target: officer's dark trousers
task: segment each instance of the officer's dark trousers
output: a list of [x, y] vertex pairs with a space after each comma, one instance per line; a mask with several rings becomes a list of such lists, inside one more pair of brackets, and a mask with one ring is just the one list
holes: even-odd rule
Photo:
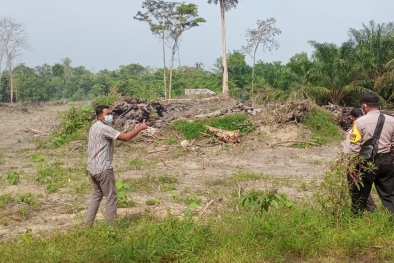
[[[377, 211], [377, 207], [371, 194], [368, 195], [366, 206], [366, 210], [370, 212], [375, 212]], [[353, 178], [349, 175], [348, 174], [347, 178], [350, 188], [350, 194], [352, 194], [352, 188], [355, 187], [355, 182]]]
[[365, 210], [367, 205], [367, 201], [371, 191], [374, 182], [378, 194], [383, 204], [390, 212], [394, 214], [394, 164], [390, 153], [386, 153], [384, 154], [379, 154], [375, 162], [376, 168], [372, 171], [366, 171], [363, 173], [362, 180], [363, 185], [359, 184], [359, 187], [354, 186], [351, 190], [352, 194], [352, 211], [354, 214], [358, 214]]

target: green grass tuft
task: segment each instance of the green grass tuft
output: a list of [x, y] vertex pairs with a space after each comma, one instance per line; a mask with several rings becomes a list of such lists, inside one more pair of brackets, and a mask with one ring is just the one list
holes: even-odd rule
[[253, 130], [254, 126], [249, 122], [249, 117], [245, 114], [232, 114], [224, 116], [208, 119], [194, 121], [178, 120], [172, 124], [172, 128], [179, 132], [183, 134], [184, 138], [188, 140], [195, 139], [202, 137], [204, 134], [209, 133], [205, 125], [211, 126], [219, 129], [228, 130], [235, 130], [239, 129], [243, 133]]
[[301, 122], [312, 132], [312, 135], [316, 143], [321, 144], [329, 143], [330, 142], [339, 141], [343, 139], [343, 136], [339, 127], [335, 123], [334, 116], [329, 112], [323, 109], [315, 108], [310, 111]]

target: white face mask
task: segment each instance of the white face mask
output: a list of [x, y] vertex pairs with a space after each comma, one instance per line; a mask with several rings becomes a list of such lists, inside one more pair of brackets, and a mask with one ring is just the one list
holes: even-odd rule
[[108, 125], [112, 124], [113, 122], [113, 115], [106, 115], [104, 119], [104, 123]]

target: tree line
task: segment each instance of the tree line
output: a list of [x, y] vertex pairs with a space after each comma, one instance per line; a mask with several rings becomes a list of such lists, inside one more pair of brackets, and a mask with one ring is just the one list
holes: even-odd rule
[[[21, 50], [29, 48], [24, 27], [11, 18], [1, 18], [0, 23], [0, 67], [4, 57], [6, 66], [0, 75], [0, 102], [19, 101], [43, 101], [64, 99], [79, 100], [89, 99], [112, 92], [148, 99], [170, 98], [183, 95], [186, 88], [207, 88], [219, 93], [229, 94], [243, 100], [251, 100], [256, 103], [272, 100], [281, 100], [309, 97], [322, 104], [330, 102], [334, 104], [355, 104], [357, 95], [367, 90], [374, 91], [387, 101], [394, 102], [394, 26], [393, 22], [378, 24], [373, 21], [362, 25], [361, 29], [352, 29], [348, 31], [349, 38], [339, 45], [331, 43], [319, 43], [315, 41], [308, 42], [315, 49], [310, 57], [304, 52], [295, 55], [285, 64], [279, 61], [268, 63], [257, 59], [256, 52], [260, 49], [270, 51], [279, 48], [279, 44], [274, 38], [282, 32], [275, 25], [276, 20], [272, 18], [257, 21], [256, 28], [245, 30], [245, 44], [240, 46], [239, 50], [224, 53], [216, 62], [212, 69], [205, 69], [200, 62], [192, 66], [174, 67], [174, 56], [180, 45], [180, 40], [184, 32], [205, 23], [204, 18], [199, 17], [197, 5], [185, 3], [147, 0], [142, 3], [142, 10], [137, 13], [134, 18], [149, 25], [149, 30], [161, 40], [163, 52], [163, 68], [146, 67], [136, 64], [123, 65], [115, 70], [104, 70], [94, 73], [82, 66], [73, 66], [70, 58], [63, 59], [54, 65], [46, 64], [32, 68], [22, 64], [14, 66], [14, 58], [18, 56]], [[225, 12], [236, 7], [239, 1], [218, 0], [207, 2], [220, 5], [222, 24], [222, 49], [226, 51], [225, 36]], [[170, 51], [170, 63], [167, 67], [166, 56], [167, 47]], [[7, 33], [11, 28], [19, 32], [15, 37]], [[252, 65], [248, 65], [244, 56], [252, 57]]]

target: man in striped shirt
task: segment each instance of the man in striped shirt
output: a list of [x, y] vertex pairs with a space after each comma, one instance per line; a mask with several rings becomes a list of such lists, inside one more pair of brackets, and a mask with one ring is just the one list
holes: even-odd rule
[[107, 225], [115, 225], [117, 202], [117, 197], [115, 183], [115, 177], [112, 165], [113, 155], [113, 140], [128, 141], [135, 137], [143, 130], [147, 128], [145, 121], [136, 129], [125, 133], [121, 133], [110, 126], [109, 126], [113, 121], [112, 109], [104, 104], [95, 108], [97, 119], [90, 129], [89, 133], [88, 152], [88, 166], [87, 168], [92, 180], [93, 186], [93, 192], [90, 198], [85, 222], [89, 226], [93, 225], [99, 206], [103, 196], [106, 196], [106, 219]]

